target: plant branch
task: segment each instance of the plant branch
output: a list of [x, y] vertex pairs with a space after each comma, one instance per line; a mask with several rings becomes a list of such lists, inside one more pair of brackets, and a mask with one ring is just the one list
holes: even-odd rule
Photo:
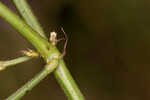
[[43, 30], [41, 26], [38, 22], [36, 18], [33, 13], [33, 11], [31, 11], [31, 9], [29, 5], [27, 4], [26, 0], [12, 0], [17, 9], [23, 18], [27, 23], [27, 24], [40, 34], [43, 38], [47, 39], [47, 37], [45, 35]]
[[38, 50], [43, 57], [46, 57], [48, 52], [47, 48], [50, 46], [48, 42], [49, 41], [47, 41], [44, 39], [32, 29], [22, 20], [15, 14], [8, 9], [5, 5], [0, 2], [0, 16], [11, 25], [23, 36]]
[[37, 74], [34, 78], [27, 82], [24, 86], [19, 89], [14, 93], [5, 100], [17, 100], [21, 99], [22, 95], [23, 96], [34, 87], [42, 80], [50, 73], [54, 71], [53, 70], [57, 67], [59, 59], [51, 59], [51, 60], [45, 67], [42, 71]]
[[68, 98], [70, 100], [84, 100], [84, 96], [83, 96], [75, 82], [66, 66], [63, 60], [61, 59], [58, 67], [54, 72], [54, 74], [60, 86], [61, 86], [64, 91], [64, 92]]
[[[59, 64], [59, 66], [54, 72], [56, 78], [58, 82], [61, 86], [67, 96], [70, 100], [84, 100], [84, 98], [82, 94], [77, 86], [70, 73], [65, 64], [63, 60], [61, 60]], [[30, 19], [33, 15], [34, 16], [31, 9], [30, 8], [27, 2], [25, 1], [27, 0], [12, 0], [14, 3], [17, 9], [23, 17], [25, 19], [29, 19], [27, 20], [26, 21], [27, 23], [32, 24], [32, 23], [33, 22], [29, 21], [33, 19]], [[28, 15], [27, 17], [24, 12], [21, 10], [24, 9], [24, 11], [31, 11], [29, 12], [31, 13], [25, 12], [29, 14]], [[34, 29], [37, 31], [38, 31], [38, 28], [35, 27]], [[33, 20], [36, 21], [38, 20]], [[37, 21], [36, 23], [38, 23]], [[19, 6], [20, 5], [22, 6]]]
[[0, 71], [1, 71], [7, 68], [7, 67], [15, 65], [29, 60], [31, 59], [31, 57], [25, 56], [21, 57], [11, 60], [5, 61], [0, 61]]
[[[60, 56], [60, 54], [58, 50], [53, 46], [45, 40], [33, 30], [27, 25], [17, 16], [13, 13], [5, 6], [1, 3], [0, 4], [0, 16], [4, 19], [16, 29], [22, 35], [37, 49], [42, 56], [46, 62], [48, 62], [55, 56]], [[58, 67], [56, 71], [54, 72], [57, 79], [57, 80], [61, 86], [67, 96], [70, 100], [84, 100], [84, 99], [80, 91], [74, 81], [66, 67], [63, 60], [60, 60], [59, 66]], [[21, 1], [23, 0], [19, 0]]]
[[[59, 64], [59, 66], [54, 72], [56, 78], [58, 82], [61, 86], [67, 96], [70, 100], [84, 100], [84, 98], [82, 94], [74, 81], [64, 62], [62, 59]], [[30, 16], [34, 16], [27, 2], [25, 1], [27, 0], [13, 0], [13, 1], [21, 15], [22, 15], [24, 19], [30, 19], [28, 20], [26, 20], [26, 22], [32, 24], [32, 22], [30, 20], [32, 20]], [[20, 10], [22, 9], [23, 7], [24, 11], [28, 11], [29, 9], [30, 13], [28, 13], [28, 16], [25, 16], [24, 12]], [[37, 30], [39, 29], [35, 28], [36, 31], [39, 31]], [[22, 6], [17, 6], [21, 4], [22, 4]], [[34, 20], [36, 21], [38, 20]], [[39, 22], [35, 22], [37, 23]]]

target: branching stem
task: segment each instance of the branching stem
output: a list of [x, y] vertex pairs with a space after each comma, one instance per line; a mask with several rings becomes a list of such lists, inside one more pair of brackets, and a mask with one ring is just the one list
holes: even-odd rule
[[51, 62], [48, 63], [42, 71], [37, 74], [34, 78], [27, 82], [24, 86], [19, 89], [14, 93], [5, 100], [18, 100], [28, 92], [34, 87], [42, 80], [50, 73], [57, 67], [58, 63], [59, 60], [57, 59], [51, 59]]
[[[58, 64], [58, 67], [54, 72], [56, 78], [58, 82], [61, 86], [67, 96], [69, 100], [84, 100], [84, 98], [82, 94], [77, 86], [74, 81], [63, 60], [61, 58], [59, 63], [55, 63], [55, 60], [52, 60], [53, 57], [57, 55], [57, 56], [61, 56], [61, 55], [57, 48], [49, 43], [47, 40], [42, 37], [41, 36], [41, 35], [36, 32], [38, 32], [37, 29], [34, 29], [34, 30], [29, 26], [22, 20], [16, 15], [8, 9], [5, 5], [0, 2], [0, 16], [11, 25], [24, 37], [33, 45], [44, 59], [46, 63], [47, 63], [51, 62], [52, 64], [51, 65], [52, 69], [56, 67]], [[42, 73], [47, 73], [46, 69], [44, 69], [41, 73], [36, 76], [35, 78], [27, 83], [31, 85], [27, 90], [29, 90], [42, 80], [43, 78], [47, 76], [47, 74], [42, 75], [44, 74]], [[7, 99], [12, 100], [17, 100], [15, 99], [10, 99], [13, 98], [20, 98], [25, 94], [26, 90], [26, 88], [30, 85], [25, 85], [23, 89], [19, 89], [18, 92], [14, 93], [16, 94], [11, 96]], [[22, 1], [26, 1], [24, 0], [20, 0], [20, 2], [16, 2], [16, 3], [20, 3]], [[24, 5], [20, 6], [22, 7], [18, 7], [18, 9], [21, 9]], [[28, 22], [29, 24], [29, 20], [25, 20]], [[31, 17], [25, 16], [29, 18]], [[30, 7], [26, 8], [29, 9], [29, 8]], [[22, 16], [24, 16], [23, 13]], [[22, 13], [24, 12], [19, 12]], [[57, 60], [58, 62], [58, 59]]]

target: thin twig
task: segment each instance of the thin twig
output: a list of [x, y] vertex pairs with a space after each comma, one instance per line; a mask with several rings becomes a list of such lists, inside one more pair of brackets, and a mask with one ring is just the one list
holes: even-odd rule
[[13, 1], [15, 6], [17, 7], [15, 8], [19, 8], [21, 9], [17, 9], [19, 13], [27, 23], [31, 28], [32, 26], [32, 30], [33, 29], [44, 38], [47, 39], [47, 37], [45, 35], [43, 30], [41, 26], [37, 20], [38, 19], [34, 16], [33, 12], [30, 7], [27, 3], [26, 0], [11, 0]]
[[8, 67], [13, 66], [17, 64], [25, 62], [31, 59], [33, 57], [23, 56], [25, 57], [20, 57], [12, 60], [2, 61], [0, 61], [0, 71], [4, 70]]
[[34, 87], [41, 81], [49, 74], [54, 71], [52, 70], [55, 70], [56, 66], [57, 68], [58, 62], [60, 60], [56, 59], [51, 59], [51, 62], [48, 63], [42, 71], [37, 74], [34, 78], [29, 81], [14, 93], [5, 100], [17, 100], [22, 99], [20, 98], [24, 95]]

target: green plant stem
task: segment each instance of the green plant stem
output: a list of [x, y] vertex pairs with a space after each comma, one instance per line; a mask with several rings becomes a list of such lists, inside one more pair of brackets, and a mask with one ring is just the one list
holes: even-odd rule
[[47, 37], [46, 37], [42, 28], [38, 22], [36, 18], [31, 10], [30, 6], [27, 4], [26, 0], [12, 0], [14, 4], [16, 7], [16, 8], [20, 8], [18, 9], [17, 9], [23, 18], [27, 23], [27, 24], [39, 33], [43, 38], [47, 39]]
[[27, 82], [24, 86], [19, 89], [13, 94], [6, 99], [7, 100], [18, 100], [24, 95], [28, 92], [42, 80], [50, 73], [54, 71], [53, 70], [58, 66], [58, 61], [60, 60], [56, 59], [51, 59], [51, 62], [48, 63], [42, 71], [37, 74], [34, 78]]
[[[84, 100], [84, 98], [82, 94], [76, 84], [67, 68], [63, 60], [61, 60], [59, 64], [59, 66], [54, 72], [56, 78], [58, 82], [61, 86], [67, 96], [70, 100]], [[35, 25], [39, 24], [38, 26], [40, 26], [40, 24], [37, 22], [33, 22], [38, 20], [36, 20], [36, 17], [32, 17], [33, 16], [34, 16], [31, 9], [30, 8], [27, 2], [25, 1], [27, 0], [12, 0], [14, 3], [17, 9], [20, 13], [24, 19], [28, 19], [25, 21], [30, 24], [28, 25], [32, 24], [32, 22], [37, 24]], [[38, 31], [38, 28], [34, 27], [34, 30]], [[35, 20], [33, 19], [35, 18]], [[27, 12], [24, 12], [25, 11]], [[32, 20], [34, 21], [31, 21]]]
[[70, 100], [84, 100], [84, 98], [78, 87], [75, 82], [66, 66], [63, 60], [60, 60], [59, 66], [54, 72], [54, 74], [58, 82], [64, 91], [64, 92], [68, 98]]
[[47, 47], [49, 47], [49, 45], [48, 41], [45, 40], [38, 34], [32, 29], [27, 25], [15, 14], [8, 9], [4, 4], [0, 3], [0, 16], [4, 19], [11, 25], [23, 36], [38, 50], [43, 57], [46, 57], [48, 53]]
[[31, 59], [31, 57], [25, 56], [24, 57], [20, 57], [12, 60], [4, 61], [0, 61], [0, 71], [1, 71], [7, 68], [7, 67], [15, 65], [29, 60]]
[[[60, 54], [57, 49], [45, 40], [27, 25], [17, 16], [13, 13], [5, 6], [1, 3], [0, 4], [0, 16], [4, 19], [10, 24], [22, 35], [36, 48], [45, 60], [47, 62], [49, 62], [51, 59], [52, 58], [57, 55], [58, 57]], [[84, 100], [84, 99], [80, 91], [75, 83], [72, 78], [63, 61], [62, 59], [59, 64], [58, 69], [54, 72], [57, 79], [59, 83], [65, 92], [65, 93], [70, 100]], [[19, 0], [21, 1], [23, 0]]]

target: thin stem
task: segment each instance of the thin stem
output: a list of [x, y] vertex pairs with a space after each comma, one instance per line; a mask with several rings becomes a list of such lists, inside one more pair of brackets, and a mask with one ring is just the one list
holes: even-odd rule
[[59, 66], [54, 72], [54, 74], [58, 82], [64, 91], [69, 100], [84, 100], [84, 96], [83, 96], [75, 82], [66, 66], [63, 60], [60, 60]]
[[[76, 84], [70, 73], [65, 64], [63, 60], [61, 60], [59, 64], [59, 66], [54, 72], [54, 74], [57, 80], [61, 86], [67, 96], [70, 100], [84, 100], [84, 98], [82, 94]], [[34, 16], [27, 2], [25, 1], [27, 0], [12, 0], [16, 6], [18, 10], [23, 17], [25, 19], [29, 19], [25, 21], [28, 23], [29, 23], [29, 25], [33, 23], [29, 20], [33, 20], [29, 18], [31, 18], [31, 16]], [[30, 13], [29, 12], [27, 17], [26, 15], [23, 11], [23, 10], [26, 11], [28, 11], [29, 9]], [[37, 31], [38, 31], [38, 28], [35, 27], [34, 29]], [[66, 36], [66, 33], [64, 31], [63, 29], [63, 31]], [[34, 20], [36, 21], [38, 20]], [[37, 23], [39, 22], [35, 22]], [[19, 6], [20, 5], [22, 6]]]
[[21, 99], [22, 95], [23, 96], [28, 92], [34, 87], [41, 81], [49, 74], [52, 72], [53, 72], [53, 70], [57, 67], [58, 63], [59, 60], [57, 59], [52, 59], [52, 61], [48, 63], [42, 71], [37, 74], [34, 78], [27, 82], [24, 86], [19, 89], [5, 100], [17, 100]]
[[[70, 100], [84, 100], [84, 98], [82, 94], [76, 84], [70, 73], [67, 68], [63, 60], [61, 60], [59, 64], [59, 66], [54, 72], [56, 78], [59, 83], [67, 96]], [[25, 1], [27, 0], [12, 0], [16, 6], [18, 10], [23, 17], [25, 19], [29, 19], [25, 21], [28, 23], [30, 24], [28, 25], [32, 24], [32, 21], [29, 21], [33, 19], [30, 19], [32, 16], [34, 16], [31, 9], [30, 8], [27, 2]], [[26, 12], [28, 16], [26, 16], [26, 15], [23, 11], [23, 10], [26, 11], [30, 11], [30, 13]], [[35, 27], [34, 29], [37, 31], [38, 31], [38, 28]], [[37, 19], [34, 17], [33, 17], [33, 18]], [[33, 20], [36, 21], [38, 20]], [[38, 23], [37, 21], [36, 23]], [[19, 6], [20, 5], [22, 6]]]
[[4, 61], [0, 61], [0, 71], [4, 70], [5, 69], [10, 66], [16, 65], [17, 64], [22, 63], [31, 59], [31, 57], [25, 56], [24, 57], [20, 57], [12, 60]]
[[27, 23], [27, 24], [39, 33], [43, 38], [47, 39], [47, 37], [46, 37], [42, 28], [40, 24], [39, 23], [31, 10], [30, 6], [27, 4], [26, 0], [12, 0], [17, 9], [23, 18]]
[[45, 40], [31, 28], [27, 25], [26, 24], [23, 20], [22, 20], [15, 14], [8, 9], [5, 5], [0, 2], [0, 16], [11, 25], [23, 36], [38, 50], [43, 57], [46, 57], [48, 52], [47, 47], [49, 47], [49, 45], [48, 41]]
[[[42, 38], [34, 31], [27, 25], [17, 16], [13, 13], [5, 6], [1, 3], [0, 4], [0, 16], [4, 19], [18, 31], [22, 35], [36, 48], [45, 60], [47, 62], [49, 62], [51, 59], [52, 58], [57, 55], [58, 57], [60, 54], [56, 47], [52, 46], [52, 45]], [[58, 69], [54, 72], [57, 79], [57, 80], [63, 89], [65, 93], [70, 100], [84, 100], [84, 99], [79, 89], [75, 83], [69, 72], [66, 67], [62, 59], [59, 64]], [[23, 0], [19, 0], [21, 1]], [[22, 94], [21, 96], [23, 96]], [[11, 100], [13, 100], [12, 98]]]

